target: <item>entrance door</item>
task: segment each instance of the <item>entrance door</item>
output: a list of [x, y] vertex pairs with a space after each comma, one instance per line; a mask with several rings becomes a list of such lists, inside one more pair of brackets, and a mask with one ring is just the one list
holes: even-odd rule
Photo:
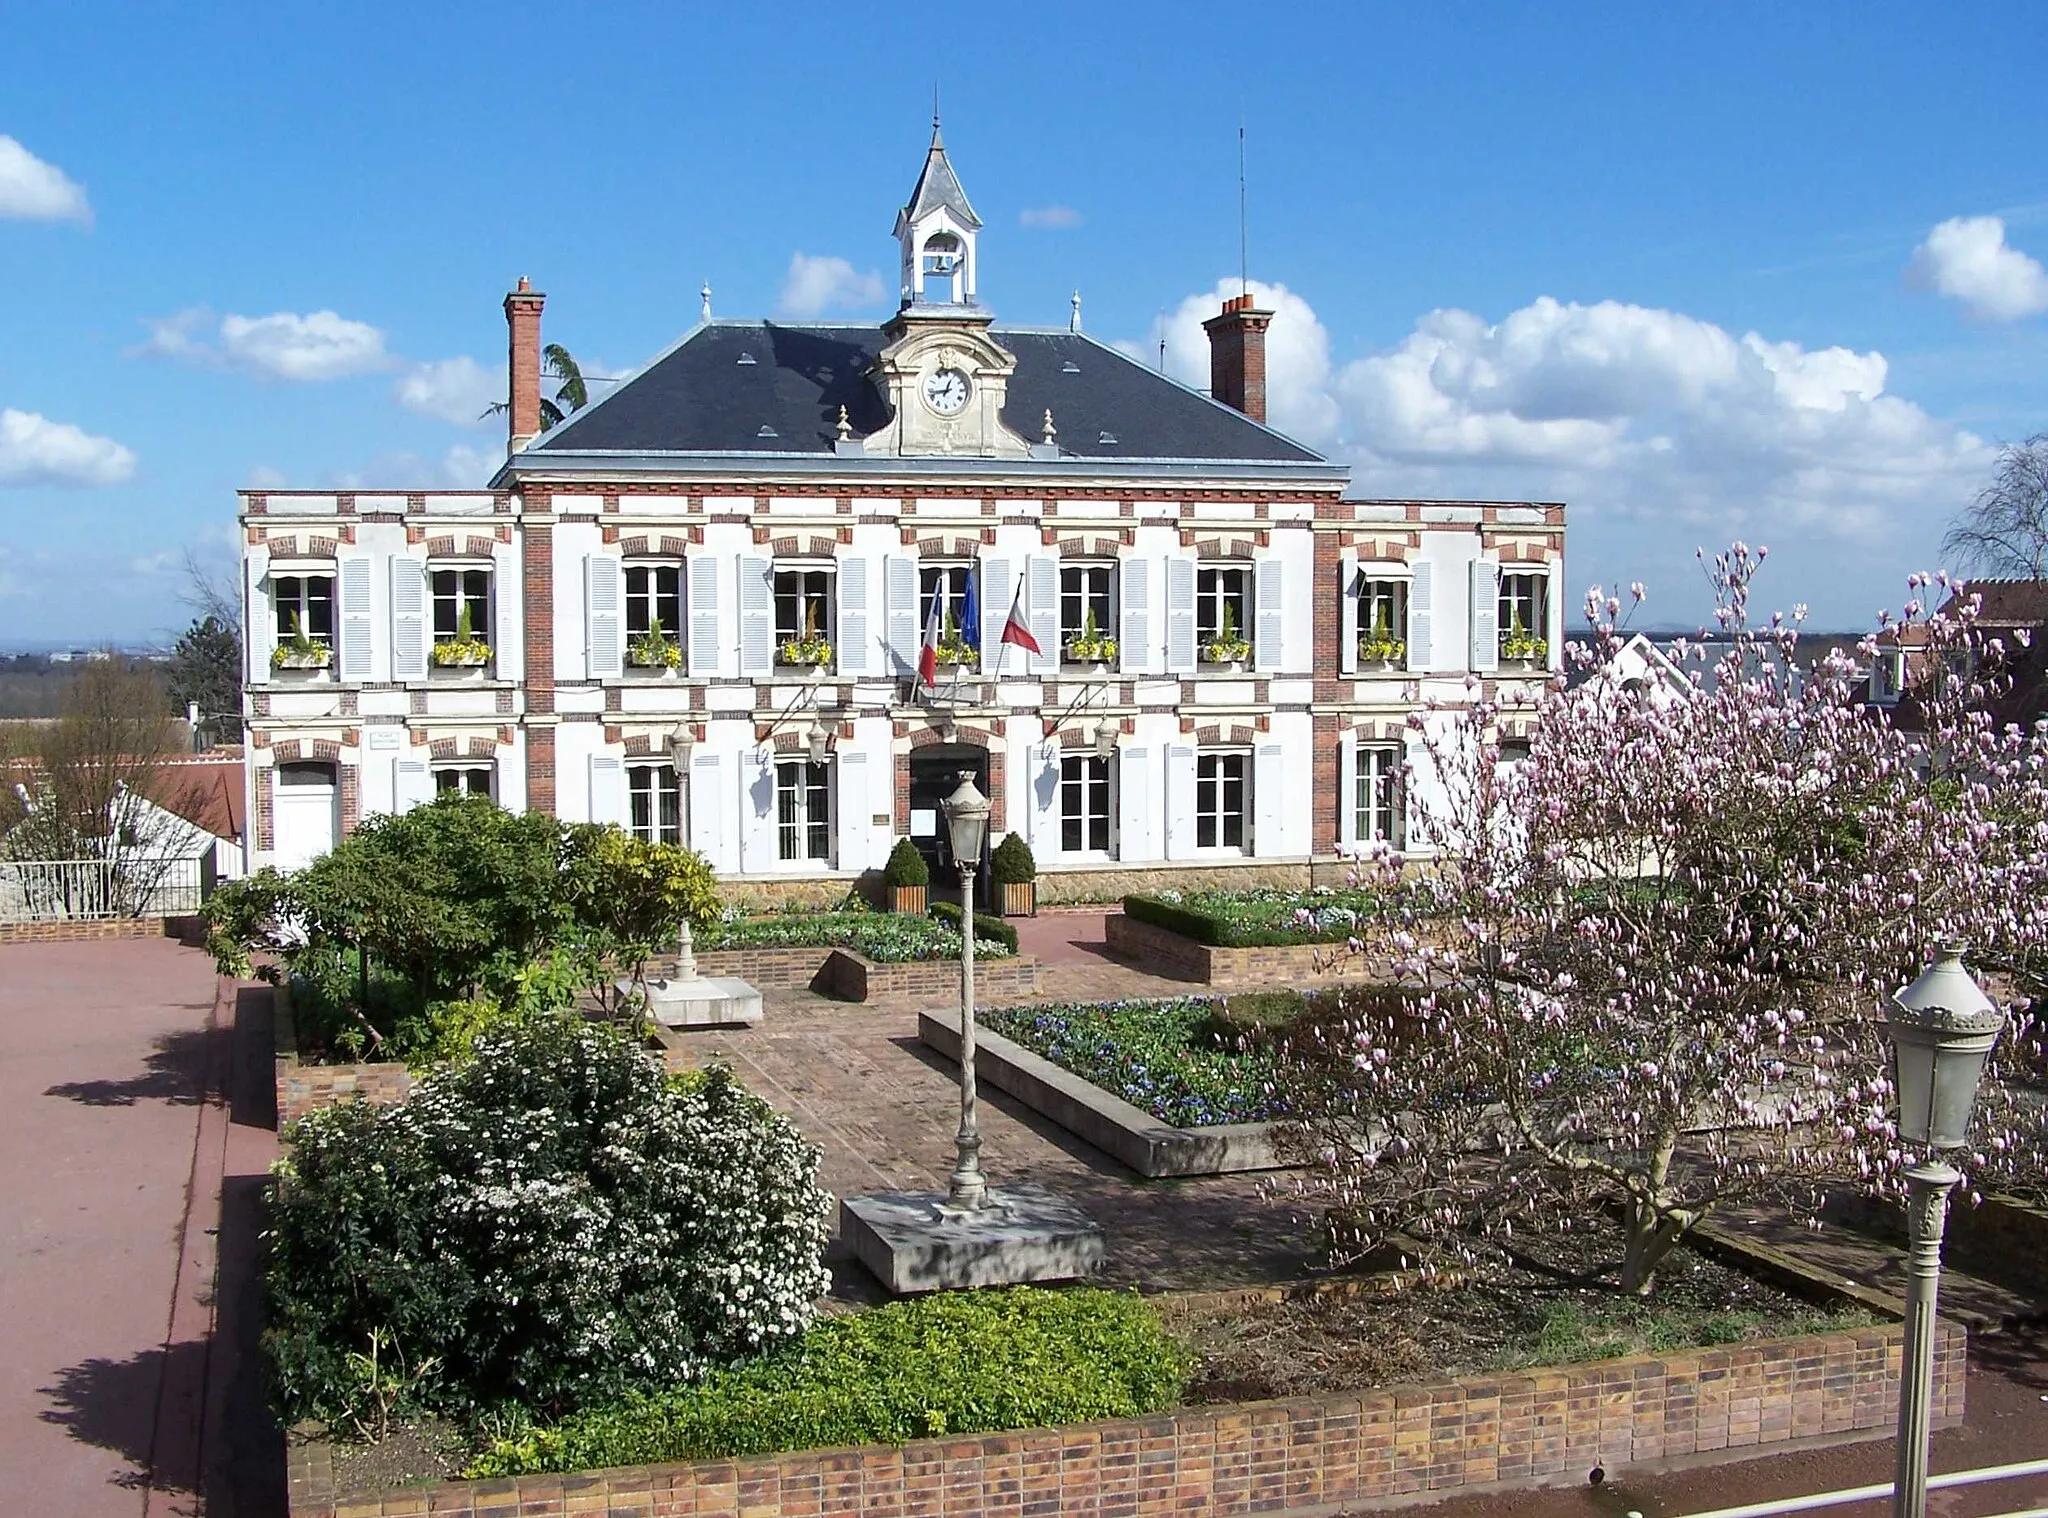
[[[986, 748], [963, 744], [940, 744], [912, 750], [908, 757], [910, 777], [910, 836], [931, 870], [931, 892], [936, 898], [957, 899], [959, 874], [951, 856], [948, 832], [941, 804], [958, 787], [963, 770], [971, 774], [982, 794], [989, 795], [989, 760]], [[987, 850], [985, 846], [977, 900], [987, 899]]]
[[338, 835], [338, 791], [334, 767], [324, 763], [287, 763], [276, 767], [273, 813], [275, 863], [280, 870], [298, 869], [333, 849]]

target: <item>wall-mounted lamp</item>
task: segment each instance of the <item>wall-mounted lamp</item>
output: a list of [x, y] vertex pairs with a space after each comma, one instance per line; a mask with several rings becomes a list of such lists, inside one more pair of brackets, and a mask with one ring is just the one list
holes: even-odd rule
[[821, 765], [826, 762], [829, 754], [830, 736], [827, 728], [822, 724], [814, 721], [807, 730], [806, 741], [808, 756], [812, 763]]
[[678, 723], [668, 735], [667, 748], [672, 767], [679, 773], [687, 770], [694, 745], [693, 729], [686, 723]]
[[1100, 758], [1106, 761], [1114, 756], [1119, 735], [1119, 725], [1106, 718], [1098, 720], [1094, 726], [1093, 737], [1095, 753]]

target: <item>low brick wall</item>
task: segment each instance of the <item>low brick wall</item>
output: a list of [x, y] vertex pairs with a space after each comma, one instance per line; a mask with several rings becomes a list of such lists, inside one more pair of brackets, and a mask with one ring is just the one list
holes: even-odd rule
[[1119, 911], [1105, 917], [1105, 942], [1109, 953], [1145, 968], [1220, 989], [1305, 988], [1321, 982], [1363, 978], [1365, 961], [1351, 961], [1330, 969], [1317, 969], [1317, 956], [1328, 957], [1342, 946], [1316, 945], [1247, 948], [1213, 947], [1150, 923], [1128, 917]]
[[146, 917], [103, 919], [72, 919], [0, 924], [0, 944], [103, 941], [143, 939], [163, 937], [183, 937], [178, 926], [184, 920], [150, 916]]
[[[743, 978], [758, 989], [800, 989], [813, 987], [834, 950], [826, 947], [796, 947], [766, 946], [703, 951], [694, 955], [700, 975]], [[667, 973], [673, 964], [672, 958], [658, 971], [650, 964], [648, 974]]]
[[[637, 1467], [337, 1497], [325, 1445], [296, 1444], [288, 1455], [291, 1518], [367, 1518], [430, 1513], [455, 1518], [528, 1518], [566, 1514], [787, 1517], [1093, 1513], [1165, 1518], [1332, 1506], [1484, 1484], [1582, 1477], [1596, 1464], [1613, 1474], [1677, 1457], [1847, 1436], [1894, 1426], [1901, 1328], [1892, 1326], [1287, 1401], [1193, 1408], [1152, 1418], [746, 1459]], [[1956, 1424], [1964, 1415], [1965, 1335], [1945, 1322], [1935, 1351], [1935, 1426]]]
[[274, 1080], [277, 1121], [280, 1128], [308, 1112], [355, 1098], [378, 1103], [404, 1102], [409, 1097], [413, 1082], [410, 1071], [401, 1063], [315, 1064], [300, 1061], [289, 989], [280, 987], [273, 989]]
[[[959, 963], [955, 959], [878, 963], [850, 950], [834, 948], [753, 947], [710, 951], [695, 955], [700, 974], [742, 978], [760, 989], [806, 988], [843, 1000], [866, 1003], [888, 997], [959, 997]], [[1036, 961], [1028, 957], [1010, 956], [997, 959], [976, 959], [977, 1000], [1032, 995], [1036, 988]]]

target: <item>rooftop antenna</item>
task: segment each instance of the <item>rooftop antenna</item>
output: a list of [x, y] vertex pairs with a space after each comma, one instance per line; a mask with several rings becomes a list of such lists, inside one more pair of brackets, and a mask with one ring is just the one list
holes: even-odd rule
[[1241, 111], [1239, 134], [1240, 164], [1239, 184], [1240, 214], [1240, 270], [1241, 296], [1248, 295], [1248, 243], [1246, 201], [1246, 130]]

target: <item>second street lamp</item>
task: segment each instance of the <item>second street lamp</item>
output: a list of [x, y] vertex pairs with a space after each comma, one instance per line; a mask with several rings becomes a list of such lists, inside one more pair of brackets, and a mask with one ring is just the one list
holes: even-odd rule
[[974, 881], [984, 849], [992, 803], [975, 786], [971, 772], [962, 772], [959, 786], [943, 803], [953, 858], [960, 872], [962, 891], [962, 948], [960, 1124], [956, 1138], [957, 1162], [949, 1183], [949, 1201], [953, 1207], [977, 1212], [987, 1200], [986, 1183], [979, 1166], [980, 1137], [978, 1128], [974, 1002]]

